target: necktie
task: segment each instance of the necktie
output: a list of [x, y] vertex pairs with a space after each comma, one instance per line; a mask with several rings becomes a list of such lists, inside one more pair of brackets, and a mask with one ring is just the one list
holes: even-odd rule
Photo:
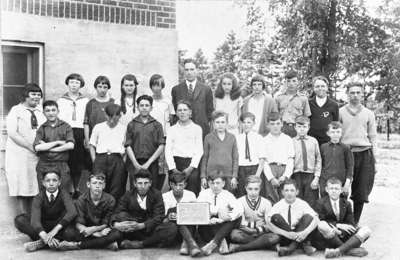
[[288, 210], [288, 215], [287, 219], [288, 217], [288, 222], [290, 229], [292, 228], [291, 213], [291, 205], [289, 205]]
[[50, 198], [50, 202], [53, 202], [55, 198], [53, 193], [52, 195], [51, 193]]
[[307, 171], [308, 167], [307, 166], [308, 162], [307, 159], [307, 152], [306, 148], [305, 139], [303, 136], [301, 139], [300, 137], [301, 143], [302, 152], [303, 166], [303, 171]]
[[251, 161], [250, 153], [249, 144], [248, 138], [248, 134], [246, 132], [245, 143], [245, 159], [249, 159], [247, 160]]
[[193, 85], [192, 83], [189, 83], [188, 89], [188, 93], [189, 99], [192, 99], [193, 98], [193, 94], [194, 90]]
[[336, 216], [336, 217], [338, 221], [340, 217], [339, 212], [338, 201], [336, 201], [332, 204], [334, 204], [334, 213]]
[[38, 125], [37, 117], [36, 116], [33, 110], [27, 109], [31, 114], [31, 128], [33, 129], [37, 129]]
[[214, 206], [216, 206], [217, 200], [217, 195], [215, 195], [214, 198]]
[[77, 106], [75, 101], [73, 101], [72, 106], [73, 106], [73, 110], [72, 119], [74, 121], [76, 121], [76, 106]]

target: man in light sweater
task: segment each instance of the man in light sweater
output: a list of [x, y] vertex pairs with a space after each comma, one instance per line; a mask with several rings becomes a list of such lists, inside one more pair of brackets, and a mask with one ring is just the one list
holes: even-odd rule
[[364, 203], [368, 202], [368, 197], [372, 190], [375, 173], [375, 162], [374, 153], [376, 149], [376, 129], [375, 116], [373, 112], [362, 105], [361, 102], [363, 98], [363, 86], [359, 83], [350, 83], [347, 88], [347, 92], [350, 103], [339, 109], [339, 118], [343, 125], [343, 131], [342, 142], [350, 147], [354, 157], [354, 169], [351, 198], [354, 203], [354, 218], [356, 223], [359, 222]]

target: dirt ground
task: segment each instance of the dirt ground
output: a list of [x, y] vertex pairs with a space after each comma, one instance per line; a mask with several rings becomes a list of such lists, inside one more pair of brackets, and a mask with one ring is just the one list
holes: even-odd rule
[[[370, 197], [370, 203], [365, 206], [360, 225], [367, 225], [373, 230], [373, 234], [369, 240], [363, 246], [369, 251], [369, 255], [362, 259], [373, 259], [400, 260], [400, 253], [396, 250], [400, 250], [400, 239], [398, 234], [400, 233], [400, 136], [396, 136], [392, 135], [390, 143], [386, 141], [384, 136], [379, 137], [377, 160], [377, 172], [374, 189]], [[112, 252], [105, 250], [88, 250], [65, 252], [56, 252], [48, 250], [40, 251], [32, 253], [26, 253], [23, 249], [22, 243], [29, 241], [28, 237], [16, 231], [13, 225], [12, 218], [15, 214], [11, 207], [12, 203], [7, 195], [7, 186], [3, 170], [0, 174], [0, 196], [1, 200], [0, 209], [0, 259], [92, 259], [150, 259], [154, 260], [161, 259], [187, 259], [188, 257], [179, 256], [177, 248], [169, 249], [125, 250], [116, 252]], [[211, 259], [260, 259], [258, 258], [278, 259], [276, 252], [268, 251], [255, 251], [251, 252], [245, 252], [227, 256], [222, 256], [216, 253], [207, 258]], [[323, 259], [323, 253], [319, 252], [311, 257], [305, 256], [299, 251], [287, 258], [292, 259]], [[350, 256], [341, 259], [352, 259]]]

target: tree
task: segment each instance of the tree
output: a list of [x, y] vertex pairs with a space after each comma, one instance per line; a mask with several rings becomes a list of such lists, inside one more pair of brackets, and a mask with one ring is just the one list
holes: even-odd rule
[[207, 83], [208, 76], [210, 72], [210, 70], [209, 72], [210, 67], [208, 63], [207, 59], [204, 54], [202, 48], [198, 49], [194, 55], [194, 58], [193, 58], [196, 64], [198, 72], [198, 79], [203, 82]]
[[214, 55], [215, 55], [212, 64], [213, 73], [216, 75], [220, 75], [226, 72], [237, 73], [239, 69], [241, 60], [241, 44], [236, 35], [233, 31], [228, 33], [225, 41], [217, 49]]

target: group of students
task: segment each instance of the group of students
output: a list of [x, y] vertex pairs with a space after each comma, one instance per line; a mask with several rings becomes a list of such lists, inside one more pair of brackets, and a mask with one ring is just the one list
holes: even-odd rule
[[[324, 77], [316, 77], [313, 81], [315, 97], [309, 100], [297, 91], [297, 73], [291, 70], [286, 74], [287, 88], [275, 99], [265, 91], [265, 83], [260, 76], [253, 77], [250, 83], [253, 93], [242, 99], [236, 78], [230, 73], [222, 75], [214, 98], [211, 89], [196, 80], [196, 64], [188, 59], [185, 63], [185, 81], [172, 89], [172, 102], [161, 94], [165, 84], [162, 76], [156, 74], [151, 77], [149, 84], [154, 96], [144, 95], [136, 98], [138, 81], [131, 73], [121, 79], [121, 98], [118, 103], [107, 94], [112, 85], [106, 76], [98, 76], [95, 81], [96, 97], [90, 100], [78, 91], [86, 84], [79, 74], [70, 74], [64, 82], [70, 90], [57, 101], [48, 100], [43, 102], [43, 115], [38, 106], [43, 93], [36, 84], [26, 84], [22, 103], [13, 107], [7, 118], [8, 137], [6, 152], [6, 171], [10, 195], [18, 198], [23, 213], [15, 218], [16, 227], [36, 241], [25, 244], [29, 252], [46, 246], [59, 249], [100, 248], [140, 248], [163, 244], [168, 245], [176, 240], [171, 238], [178, 234], [183, 238], [181, 253], [196, 256], [202, 254], [209, 255], [217, 248], [223, 253], [274, 247], [280, 255], [291, 254], [300, 244], [308, 255], [327, 247], [326, 257], [336, 257], [344, 254], [365, 255], [366, 251], [357, 247], [370, 236], [368, 228], [357, 227], [362, 209], [372, 189], [375, 171], [373, 154], [376, 132], [373, 112], [361, 105], [362, 88], [356, 84], [350, 85], [348, 91], [350, 103], [339, 110], [338, 105], [327, 97], [328, 83]], [[176, 203], [191, 201], [209, 202], [211, 215], [210, 225], [194, 227], [176, 225]], [[83, 169], [88, 169], [91, 173], [87, 183], [88, 190], [81, 193], [78, 188]], [[198, 233], [206, 245], [200, 248], [193, 235]], [[161, 194], [167, 173], [170, 191]], [[346, 199], [351, 189], [354, 211]], [[33, 196], [32, 209], [30, 213], [30, 201]], [[74, 206], [71, 196], [77, 201]]]

